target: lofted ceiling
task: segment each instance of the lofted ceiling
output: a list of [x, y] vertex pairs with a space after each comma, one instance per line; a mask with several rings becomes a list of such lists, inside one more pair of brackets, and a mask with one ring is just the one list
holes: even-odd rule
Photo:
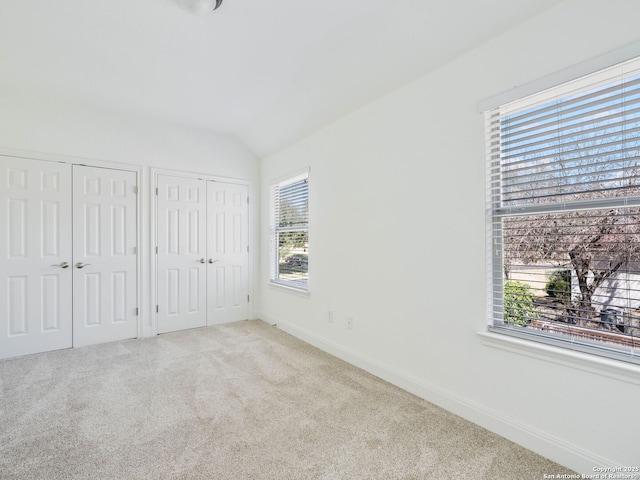
[[425, 73], [521, 21], [556, 4], [562, 0], [349, 0], [327, 1], [291, 0], [224, 0], [219, 9], [209, 15], [197, 16], [184, 9], [183, 0], [0, 0], [0, 84], [30, 92], [36, 92], [136, 115], [142, 115], [238, 137], [259, 156], [266, 156], [322, 126]]

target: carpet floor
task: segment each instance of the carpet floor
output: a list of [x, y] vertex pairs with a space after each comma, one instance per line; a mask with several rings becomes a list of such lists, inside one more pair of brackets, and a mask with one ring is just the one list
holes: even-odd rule
[[543, 475], [573, 472], [319, 350], [263, 322], [247, 321], [162, 335], [148, 339], [124, 341], [34, 355], [0, 361], [0, 479], [20, 479], [209, 479], [213, 480], [296, 479], [541, 479]]

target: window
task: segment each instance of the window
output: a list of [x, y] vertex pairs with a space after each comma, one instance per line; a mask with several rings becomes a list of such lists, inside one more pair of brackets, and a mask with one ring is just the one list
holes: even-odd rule
[[640, 364], [640, 59], [636, 59], [522, 99], [498, 107], [486, 112], [487, 139], [488, 260], [490, 264], [490, 330], [634, 362]]
[[270, 234], [271, 238], [270, 261], [270, 282], [308, 292], [308, 170], [303, 173], [295, 175], [271, 185], [270, 212]]

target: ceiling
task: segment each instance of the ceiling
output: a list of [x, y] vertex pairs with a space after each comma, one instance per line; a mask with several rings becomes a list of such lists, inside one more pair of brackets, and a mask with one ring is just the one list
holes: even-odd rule
[[209, 15], [197, 16], [184, 9], [183, 0], [0, 0], [0, 84], [132, 114], [146, 116], [236, 136], [259, 156], [266, 156], [347, 113], [412, 80], [521, 21], [562, 1], [558, 0], [346, 0], [331, 1], [287, 0], [225, 0], [219, 9]]

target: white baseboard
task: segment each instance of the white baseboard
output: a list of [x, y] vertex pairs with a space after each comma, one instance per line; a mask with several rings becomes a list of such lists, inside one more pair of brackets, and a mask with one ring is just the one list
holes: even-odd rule
[[[402, 372], [329, 340], [289, 322], [282, 321], [267, 315], [256, 315], [262, 320], [324, 351], [436, 405], [564, 466], [581, 474], [593, 474], [593, 467], [599, 466], [614, 467], [624, 467], [615, 462], [587, 451], [560, 438], [537, 429], [466, 398], [451, 392], [439, 386], [427, 383], [423, 380]], [[553, 475], [559, 472], [548, 472]]]

